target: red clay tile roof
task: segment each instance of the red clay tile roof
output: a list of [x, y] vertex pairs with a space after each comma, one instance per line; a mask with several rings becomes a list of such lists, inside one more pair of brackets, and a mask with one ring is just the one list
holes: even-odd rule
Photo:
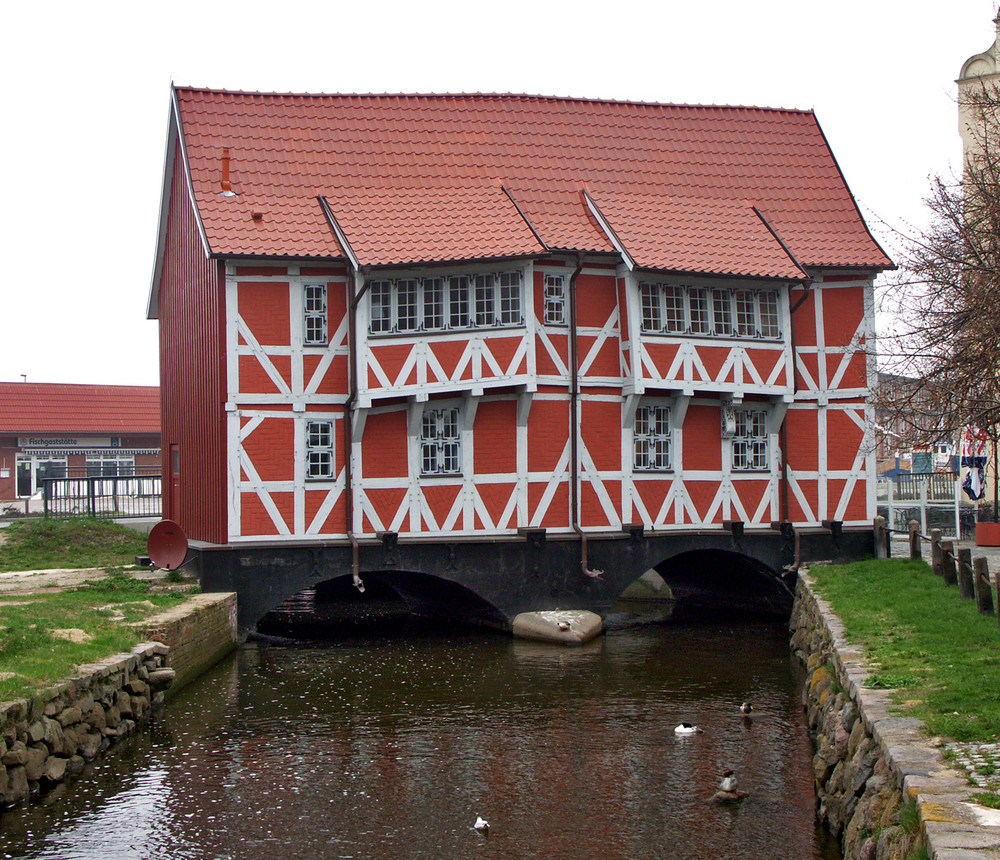
[[[504, 185], [548, 248], [613, 252], [613, 247], [582, 200], [581, 188], [608, 204], [611, 227], [629, 237], [628, 250], [644, 265], [763, 275], [784, 271], [775, 256], [778, 245], [748, 220], [749, 202], [765, 212], [769, 222], [802, 265], [885, 268], [893, 265], [868, 232], [813, 112], [757, 108], [668, 105], [514, 95], [285, 95], [175, 89], [192, 184], [209, 245], [215, 255], [344, 256], [317, 200], [323, 195], [362, 265], [536, 253], [539, 245], [499, 186]], [[229, 149], [233, 197], [222, 197], [222, 149]]]
[[639, 268], [731, 275], [752, 275], [782, 278], [803, 278], [805, 274], [791, 259], [755, 212], [750, 201], [677, 197], [604, 191], [591, 195], [602, 216], [613, 226], [616, 235]]
[[115, 434], [160, 432], [159, 387], [109, 385], [0, 382], [0, 433], [102, 433]]

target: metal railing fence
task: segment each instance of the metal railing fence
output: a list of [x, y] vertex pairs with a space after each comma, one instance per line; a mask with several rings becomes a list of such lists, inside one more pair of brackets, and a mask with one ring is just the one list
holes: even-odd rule
[[162, 482], [160, 474], [47, 478], [43, 480], [43, 512], [46, 517], [86, 516], [107, 519], [138, 517], [158, 517], [162, 515]]

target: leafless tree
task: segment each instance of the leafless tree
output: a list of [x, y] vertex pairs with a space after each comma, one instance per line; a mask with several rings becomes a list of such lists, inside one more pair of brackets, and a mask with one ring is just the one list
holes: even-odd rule
[[996, 449], [1000, 410], [1000, 84], [984, 81], [964, 86], [960, 93], [960, 111], [971, 132], [962, 177], [934, 179], [925, 202], [931, 217], [929, 227], [918, 233], [900, 237], [903, 249], [898, 270], [881, 295], [882, 307], [893, 319], [893, 328], [878, 338], [879, 365], [905, 383], [886, 386], [876, 398], [877, 413], [907, 441], [928, 444], [957, 437], [962, 428], [972, 425], [985, 429]]

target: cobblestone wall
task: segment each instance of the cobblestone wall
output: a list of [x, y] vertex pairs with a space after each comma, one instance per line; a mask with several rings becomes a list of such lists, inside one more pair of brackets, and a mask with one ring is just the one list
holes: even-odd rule
[[116, 655], [100, 662], [78, 667], [78, 674], [30, 699], [0, 703], [0, 804], [8, 806], [26, 801], [34, 792], [45, 789], [84, 769], [85, 765], [115, 743], [132, 734], [148, 720], [153, 710], [164, 702], [169, 688], [176, 689], [203, 672], [236, 646], [236, 594], [206, 594], [197, 596], [144, 625], [148, 641], [136, 646], [131, 653]]
[[791, 647], [796, 656], [805, 663], [807, 672], [802, 701], [816, 748], [813, 763], [819, 818], [840, 838], [845, 860], [885, 860], [909, 857], [919, 837], [919, 819], [910, 818], [904, 827], [902, 777], [871, 730], [871, 714], [865, 714], [865, 704], [858, 695], [866, 673], [861, 652], [837, 642], [840, 622], [821, 608], [807, 580], [800, 576], [791, 621]]

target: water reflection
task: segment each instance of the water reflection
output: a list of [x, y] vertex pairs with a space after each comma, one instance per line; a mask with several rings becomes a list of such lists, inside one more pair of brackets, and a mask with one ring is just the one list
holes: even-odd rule
[[[615, 632], [575, 650], [480, 635], [341, 642], [322, 649], [245, 649], [175, 700], [146, 736], [91, 769], [85, 780], [25, 810], [0, 816], [0, 847], [7, 857], [86, 858], [434, 857], [573, 858], [824, 858], [838, 856], [814, 829], [810, 756], [784, 627], [749, 624], [710, 627], [668, 627]], [[725, 768], [732, 767], [751, 796], [730, 808], [709, 802]], [[679, 738], [672, 730], [682, 719], [700, 725], [704, 734]], [[750, 721], [738, 712], [745, 697], [758, 708]], [[472, 827], [480, 814], [492, 825], [486, 837]]]

